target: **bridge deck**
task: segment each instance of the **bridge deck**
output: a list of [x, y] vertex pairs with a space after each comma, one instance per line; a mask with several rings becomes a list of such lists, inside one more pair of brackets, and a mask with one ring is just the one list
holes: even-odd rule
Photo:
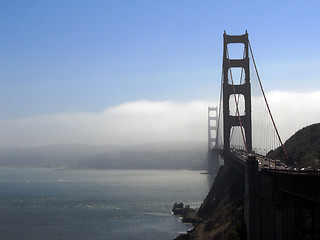
[[[320, 178], [320, 169], [311, 169], [301, 168], [301, 169], [290, 167], [283, 163], [279, 160], [275, 160], [259, 154], [253, 153], [249, 154], [254, 157], [255, 155], [257, 162], [258, 160], [259, 171], [263, 170], [275, 173], [289, 175], [304, 175], [319, 176]], [[232, 149], [230, 153], [231, 153], [232, 158], [233, 162], [232, 163], [236, 169], [241, 171], [244, 175], [246, 161], [248, 157], [248, 156], [245, 151], [234, 149]], [[222, 149], [218, 149], [217, 151], [222, 157], [224, 153]]]

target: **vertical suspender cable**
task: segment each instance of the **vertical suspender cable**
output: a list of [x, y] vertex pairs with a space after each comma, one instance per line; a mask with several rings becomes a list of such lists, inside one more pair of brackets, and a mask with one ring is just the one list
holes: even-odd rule
[[250, 50], [254, 65], [257, 75], [260, 86], [265, 102], [270, 116], [274, 127], [276, 131], [277, 137], [278, 135], [278, 140], [280, 141], [282, 148], [285, 154], [287, 160], [288, 160], [288, 156], [285, 148], [282, 141], [276, 126], [275, 122], [271, 113], [271, 111], [265, 95], [260, 78], [258, 72], [254, 58], [250, 42], [249, 41], [249, 46]]

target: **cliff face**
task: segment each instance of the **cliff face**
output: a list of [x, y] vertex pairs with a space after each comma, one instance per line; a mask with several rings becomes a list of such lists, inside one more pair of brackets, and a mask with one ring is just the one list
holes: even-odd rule
[[223, 165], [219, 170], [218, 174], [215, 179], [214, 183], [209, 193], [202, 204], [197, 213], [197, 215], [201, 220], [195, 227], [194, 229], [187, 233], [176, 238], [176, 240], [214, 240], [245, 239], [245, 228], [243, 223], [244, 181], [242, 176], [234, 169]]

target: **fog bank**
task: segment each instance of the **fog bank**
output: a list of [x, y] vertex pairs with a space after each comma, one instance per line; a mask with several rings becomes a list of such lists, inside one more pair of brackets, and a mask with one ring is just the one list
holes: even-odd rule
[[[146, 101], [131, 102], [112, 107], [96, 113], [82, 112], [57, 113], [55, 114], [16, 119], [12, 119], [0, 120], [0, 129], [1, 133], [0, 144], [2, 148], [13, 147], [47, 145], [76, 143], [100, 145], [129, 145], [156, 142], [183, 141], [200, 141], [202, 142], [207, 140], [207, 106], [218, 106], [217, 102], [200, 101], [180, 102], [162, 101], [158, 102]], [[298, 130], [304, 126], [319, 122], [320, 116], [320, 91], [304, 93], [274, 91], [267, 94], [267, 96], [271, 109], [283, 140], [287, 139]]]

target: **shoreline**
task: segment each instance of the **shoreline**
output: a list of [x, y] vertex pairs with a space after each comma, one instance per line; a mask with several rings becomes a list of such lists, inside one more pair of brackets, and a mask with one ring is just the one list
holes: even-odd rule
[[178, 236], [173, 240], [205, 240], [209, 239], [216, 240], [227, 240], [231, 239], [236, 240], [245, 240], [245, 230], [243, 220], [243, 201], [244, 183], [241, 179], [241, 177], [237, 171], [226, 166], [221, 166], [218, 172], [211, 189], [205, 198], [199, 209], [196, 211], [195, 216], [196, 221], [193, 228], [184, 234]]

